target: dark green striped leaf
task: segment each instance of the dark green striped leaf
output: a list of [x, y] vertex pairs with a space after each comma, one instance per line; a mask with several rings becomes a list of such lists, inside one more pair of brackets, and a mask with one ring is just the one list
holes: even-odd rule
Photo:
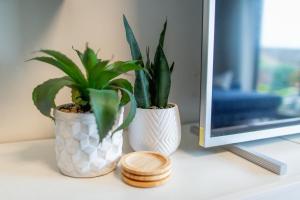
[[[141, 70], [136, 70], [138, 71], [135, 71], [136, 78], [134, 88], [134, 93], [138, 106], [142, 108], [147, 108], [151, 106], [151, 103], [149, 89], [149, 81], [145, 72]], [[123, 20], [126, 33], [126, 38], [131, 50], [132, 59], [140, 61], [140, 63], [142, 67], [144, 66], [141, 52], [133, 32], [125, 16], [123, 14]]]
[[155, 105], [161, 108], [165, 108], [168, 104], [168, 99], [170, 90], [171, 82], [171, 77], [170, 70], [168, 64], [167, 59], [162, 48], [160, 46], [158, 49], [158, 54], [160, 55], [159, 59], [156, 64], [155, 62], [154, 72], [155, 76], [154, 75], [155, 87], [156, 96], [155, 101]]

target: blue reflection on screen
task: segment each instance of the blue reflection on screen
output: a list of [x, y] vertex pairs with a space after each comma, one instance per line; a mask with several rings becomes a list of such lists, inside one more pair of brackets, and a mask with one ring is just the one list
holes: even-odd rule
[[248, 130], [257, 130], [270, 127], [289, 125], [292, 123], [299, 123], [300, 111], [300, 29], [298, 23], [300, 19], [300, 12], [297, 11], [300, 6], [300, 1], [289, 0], [216, 0], [215, 32], [214, 43], [213, 89], [212, 108], [212, 135], [217, 136], [238, 133], [241, 129]]

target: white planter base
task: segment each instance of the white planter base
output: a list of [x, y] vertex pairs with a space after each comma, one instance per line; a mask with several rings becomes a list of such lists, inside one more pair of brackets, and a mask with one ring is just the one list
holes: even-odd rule
[[181, 137], [181, 129], [180, 118], [178, 108], [176, 104], [171, 104], [175, 106], [165, 109], [144, 109], [138, 108], [135, 117], [133, 121], [129, 127], [129, 142], [131, 147], [136, 151], [154, 151], [169, 155], [176, 151], [180, 143]]
[[[122, 154], [122, 147], [123, 141], [122, 130], [117, 132], [112, 135], [112, 131], [111, 130], [99, 145], [99, 137], [96, 123], [94, 115], [90, 113], [86, 114], [66, 113], [55, 109], [55, 131], [56, 135], [55, 144], [56, 158], [58, 167], [63, 174], [72, 177], [94, 177], [103, 175], [108, 173], [115, 169], [117, 161], [118, 161]], [[112, 129], [113, 130], [123, 122], [123, 107], [118, 116]]]
[[59, 169], [60, 173], [66, 176], [68, 176], [74, 178], [92, 178], [100, 176], [103, 176], [111, 172], [116, 169], [117, 163], [115, 162], [110, 165], [104, 168], [96, 173], [91, 173], [88, 175], [83, 175], [85, 176], [79, 175], [74, 175], [74, 173], [70, 173], [66, 171], [62, 170], [64, 169]]

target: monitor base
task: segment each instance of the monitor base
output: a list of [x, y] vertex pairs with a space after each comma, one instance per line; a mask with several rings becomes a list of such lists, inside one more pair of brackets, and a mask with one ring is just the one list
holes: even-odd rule
[[276, 174], [281, 175], [285, 175], [287, 172], [287, 167], [286, 163], [284, 163], [278, 160], [272, 158], [266, 155], [259, 152], [257, 152], [246, 147], [241, 143], [239, 144], [235, 144], [224, 146], [225, 149], [249, 161], [266, 169]]
[[[281, 175], [285, 175], [287, 172], [287, 164], [275, 159], [271, 158], [271, 157], [261, 153], [253, 150], [248, 147], [244, 146], [243, 143], [236, 143], [238, 144], [234, 144], [223, 146], [223, 148], [247, 160], [268, 170], [276, 174]], [[190, 128], [190, 132], [197, 135], [199, 132], [199, 127], [193, 124]]]

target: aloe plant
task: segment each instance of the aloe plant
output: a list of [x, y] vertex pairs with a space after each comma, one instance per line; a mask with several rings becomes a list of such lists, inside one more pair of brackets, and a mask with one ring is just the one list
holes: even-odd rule
[[137, 102], [137, 106], [141, 108], [148, 108], [154, 106], [160, 108], [164, 108], [168, 107], [168, 99], [170, 91], [171, 83], [171, 75], [174, 68], [174, 61], [170, 66], [163, 49], [164, 45], [165, 36], [167, 25], [167, 20], [164, 24], [163, 29], [160, 35], [158, 46], [157, 46], [153, 62], [150, 59], [149, 53], [150, 51], [148, 46], [146, 49], [146, 60], [147, 61], [143, 62], [143, 58], [137, 41], [131, 28], [125, 16], [123, 14], [123, 20], [126, 33], [126, 38], [131, 50], [132, 59], [138, 60], [143, 69], [136, 70], [135, 73], [136, 76], [134, 88], [134, 94]]
[[63, 54], [57, 51], [51, 50], [40, 50], [41, 53], [46, 54], [46, 56], [35, 57], [29, 60], [35, 60], [50, 64], [64, 72], [66, 76], [59, 78], [51, 79], [37, 86], [33, 91], [32, 95], [33, 101], [38, 110], [44, 115], [54, 120], [51, 111], [56, 108], [55, 101], [56, 94], [65, 86], [71, 88], [72, 101], [75, 107], [82, 112], [93, 112], [98, 127], [98, 131], [100, 138], [100, 143], [110, 130], [111, 130], [120, 108], [130, 102], [130, 109], [126, 118], [123, 122], [114, 132], [127, 127], [134, 118], [136, 110], [136, 102], [133, 93], [133, 89], [131, 84], [128, 80], [116, 77], [131, 70], [140, 70], [141, 68], [136, 61], [119, 61], [111, 63], [107, 60], [103, 60], [98, 57], [94, 50], [87, 46], [84, 52], [74, 49], [75, 50], [83, 65], [85, 70], [85, 75], [73, 61]]

